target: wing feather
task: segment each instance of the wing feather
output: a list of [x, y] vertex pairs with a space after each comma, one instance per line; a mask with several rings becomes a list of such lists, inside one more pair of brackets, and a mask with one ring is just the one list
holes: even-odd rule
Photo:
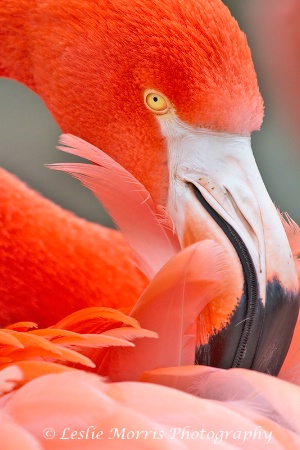
[[61, 145], [58, 149], [76, 155], [89, 160], [96, 165], [76, 163], [70, 164], [56, 164], [48, 166], [52, 169], [68, 172], [74, 177], [80, 180], [82, 184], [90, 189], [105, 207], [131, 247], [141, 268], [150, 280], [159, 270], [179, 249], [179, 244], [176, 236], [172, 231], [169, 218], [161, 214], [157, 214], [154, 204], [149, 193], [142, 184], [120, 165], [102, 151], [81, 139], [71, 135], [62, 135], [60, 141]]

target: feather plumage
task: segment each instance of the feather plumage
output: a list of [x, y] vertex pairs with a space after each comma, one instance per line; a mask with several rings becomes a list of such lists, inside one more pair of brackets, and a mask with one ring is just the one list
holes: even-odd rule
[[[102, 348], [114, 346], [133, 347], [134, 345], [131, 341], [138, 338], [157, 338], [156, 333], [142, 328], [136, 319], [130, 317], [119, 311], [100, 307], [93, 307], [78, 311], [68, 316], [52, 327], [44, 329], [31, 329], [31, 323], [27, 323], [28, 327], [26, 331], [26, 323], [12, 325], [6, 329], [0, 330], [0, 369], [14, 364], [23, 370], [24, 378], [21, 384], [43, 374], [56, 372], [56, 367], [60, 367], [59, 363], [68, 364], [76, 364], [90, 369], [95, 368], [95, 364], [88, 356], [83, 354], [96, 348]], [[16, 331], [20, 328], [25, 331]]]
[[[165, 450], [190, 450], [202, 448], [212, 450], [219, 444], [222, 449], [234, 449], [243, 447], [248, 450], [255, 448], [259, 450], [265, 449], [267, 444], [274, 450], [293, 450], [299, 447], [300, 439], [294, 432], [260, 413], [240, 408], [231, 401], [221, 401], [201, 398], [167, 387], [144, 383], [127, 382], [108, 384], [94, 375], [77, 371], [71, 373], [51, 374], [34, 380], [23, 387], [12, 396], [6, 398], [2, 410], [2, 417], [6, 421], [11, 420], [40, 443], [46, 450], [77, 449], [93, 450], [99, 448], [99, 442], [109, 449], [145, 449], [155, 448]], [[70, 439], [70, 432], [83, 430], [84, 433], [91, 426], [90, 431], [103, 431], [101, 439]], [[45, 440], [42, 436], [42, 431], [50, 427], [57, 433], [53, 440]], [[257, 373], [257, 381], [265, 378], [264, 389], [270, 377]], [[125, 437], [116, 437], [118, 432]], [[219, 389], [215, 397], [223, 391]]]
[[172, 230], [172, 225], [166, 215], [162, 215], [162, 209], [158, 215], [149, 193], [141, 183], [119, 164], [102, 151], [81, 139], [71, 135], [62, 135], [59, 149], [65, 152], [73, 154], [89, 160], [96, 165], [75, 163], [65, 164], [56, 164], [48, 166], [53, 169], [67, 172], [79, 180], [94, 193], [108, 211], [135, 254], [142, 270], [151, 280], [158, 271], [179, 249], [178, 241]]
[[142, 327], [157, 333], [158, 339], [145, 339], [137, 341], [133, 349], [124, 349], [120, 352], [116, 349], [110, 349], [102, 351], [95, 350], [89, 357], [96, 363], [99, 373], [115, 380], [125, 379], [130, 380], [138, 379], [142, 372], [151, 368], [194, 363], [195, 349], [197, 338], [197, 317], [213, 296], [226, 281], [226, 277], [230, 271], [221, 249], [211, 241], [204, 241], [190, 246], [179, 253], [168, 262], [153, 279], [129, 315], [138, 320]]

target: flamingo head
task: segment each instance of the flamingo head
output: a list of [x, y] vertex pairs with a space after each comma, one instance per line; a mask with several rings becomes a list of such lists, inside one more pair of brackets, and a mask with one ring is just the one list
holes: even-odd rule
[[[260, 128], [263, 115], [263, 104], [246, 38], [221, 0], [58, 0], [36, 2], [18, 0], [0, 8], [1, 15], [6, 21], [3, 42], [3, 55], [0, 61], [0, 73], [23, 82], [41, 96], [63, 130], [81, 137], [105, 151], [146, 186], [157, 207], [166, 208], [183, 248], [201, 239], [211, 238], [222, 245], [235, 270], [235, 276], [228, 281], [223, 293], [212, 300], [199, 317], [199, 333], [195, 356], [196, 363], [228, 367], [247, 367], [271, 373], [278, 372], [289, 346], [298, 312], [298, 283], [289, 245], [279, 217], [265, 189], [251, 152], [250, 133]], [[13, 15], [19, 17], [16, 24], [11, 19]]]

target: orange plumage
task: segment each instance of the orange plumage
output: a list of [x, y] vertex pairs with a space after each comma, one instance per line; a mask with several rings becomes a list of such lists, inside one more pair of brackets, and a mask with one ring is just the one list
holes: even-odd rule
[[[0, 74], [16, 79], [24, 83], [40, 95], [64, 132], [75, 134], [105, 151], [143, 183], [157, 204], [165, 204], [167, 184], [166, 157], [162, 139], [155, 121], [144, 107], [142, 91], [147, 87], [161, 90], [176, 106], [178, 117], [190, 124], [232, 133], [249, 133], [260, 128], [263, 112], [262, 101], [258, 90], [255, 72], [245, 37], [225, 6], [219, 0], [190, 2], [174, 0], [170, 1], [84, 1], [73, 0], [66, 2], [39, 2], [38, 6], [25, 1], [17, 2], [11, 1], [0, 9], [0, 27], [3, 31], [0, 59]], [[157, 185], [156, 179], [161, 179], [161, 185]]]
[[148, 283], [146, 278], [136, 266], [131, 252], [119, 233], [77, 218], [37, 194], [11, 175], [1, 170], [2, 187], [0, 192], [2, 237], [1, 242], [0, 302], [1, 306], [0, 323], [4, 326], [16, 321], [29, 319], [36, 322], [41, 326], [49, 326], [68, 314], [83, 307], [98, 305], [114, 307], [121, 306], [130, 308]]
[[[0, 440], [6, 450], [22, 446], [29, 450], [70, 448], [98, 449], [99, 441], [86, 435], [95, 422], [107, 448], [200, 448], [213, 448], [220, 442], [224, 448], [264, 448], [267, 442], [275, 449], [299, 448], [299, 357], [298, 250], [292, 255], [279, 217], [266, 192], [251, 153], [249, 134], [261, 126], [263, 107], [246, 38], [223, 4], [217, 0], [134, 0], [44, 1], [38, 2], [10, 0], [0, 7], [0, 75], [20, 80], [40, 95], [63, 130], [91, 142], [69, 136], [62, 138], [69, 151], [91, 160], [95, 165], [65, 164], [56, 168], [70, 172], [95, 192], [109, 209], [134, 251], [130, 251], [119, 234], [79, 220], [39, 197], [4, 173], [7, 187], [3, 190], [1, 255], [6, 258], [2, 301], [5, 306], [2, 322], [22, 321], [0, 330]], [[284, 224], [290, 241], [298, 246], [300, 230], [292, 224]], [[113, 440], [108, 437], [114, 427], [125, 429], [125, 439]], [[199, 440], [200, 427], [208, 428], [214, 437]], [[180, 437], [185, 427], [197, 434], [197, 439]], [[154, 100], [153, 109], [146, 100], [149, 90]], [[159, 99], [166, 108], [161, 112], [154, 106]], [[222, 429], [232, 431], [226, 438], [217, 433]], [[218, 367], [234, 367], [229, 370], [207, 367], [211, 362]], [[253, 432], [261, 432], [262, 439], [255, 441]], [[83, 366], [99, 375], [84, 373]], [[279, 245], [272, 244], [275, 235]]]

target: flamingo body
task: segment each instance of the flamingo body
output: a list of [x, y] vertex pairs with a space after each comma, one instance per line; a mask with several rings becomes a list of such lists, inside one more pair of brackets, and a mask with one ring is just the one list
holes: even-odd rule
[[[214, 296], [200, 316], [196, 350], [196, 362], [224, 367], [249, 367], [277, 374], [286, 354], [298, 314], [298, 282], [288, 242], [276, 211], [268, 196], [253, 159], [248, 135], [260, 126], [263, 108], [249, 49], [245, 37], [225, 6], [220, 1], [182, 2], [143, 2], [132, 0], [125, 5], [122, 1], [114, 2], [90, 1], [80, 5], [76, 2], [43, 2], [38, 5], [12, 2], [0, 14], [4, 30], [0, 73], [22, 81], [41, 95], [63, 129], [73, 132], [99, 146], [134, 176], [149, 191], [157, 211], [167, 211], [162, 216], [172, 223], [181, 247], [202, 240], [212, 238], [222, 246], [235, 269], [221, 297]], [[280, 316], [288, 324], [282, 340], [272, 346], [267, 336], [275, 336]], [[22, 40], [25, 32], [31, 45], [17, 45], [17, 40]], [[258, 363], [260, 354], [269, 354], [265, 364]], [[276, 252], [271, 243], [275, 237], [281, 243]], [[17, 29], [10, 20], [16, 13], [19, 18]], [[276, 348], [277, 358], [271, 358]], [[71, 18], [65, 27], [66, 17]]]
[[[61, 149], [89, 160], [94, 164], [65, 164], [52, 167], [71, 173], [95, 193], [111, 213], [132, 248], [128, 250], [117, 233], [104, 231], [76, 220], [22, 188], [24, 203], [32, 196], [28, 211], [35, 205], [39, 237], [54, 239], [55, 246], [40, 250], [41, 242], [33, 236], [35, 227], [28, 229], [24, 241], [35, 249], [36, 260], [32, 262], [33, 281], [46, 272], [45, 280], [57, 277], [58, 270], [36, 271], [41, 254], [52, 270], [61, 240], [75, 248], [97, 273], [87, 282], [84, 264], [73, 265], [81, 271], [73, 308], [83, 307], [43, 329], [31, 321], [11, 324], [0, 330], [0, 402], [2, 419], [0, 432], [8, 449], [22, 439], [28, 449], [55, 448], [98, 448], [98, 442], [81, 436], [91, 419], [101, 423], [101, 432], [108, 436], [113, 427], [125, 427], [124, 447], [199, 448], [199, 441], [185, 441], [172, 427], [199, 433], [199, 410], [203, 424], [216, 434], [221, 426], [212, 422], [216, 416], [234, 434], [222, 444], [225, 449], [240, 445], [234, 433], [247, 433], [254, 425], [260, 427], [265, 440], [256, 447], [272, 442], [272, 449], [299, 447], [299, 374], [298, 278], [285, 227], [291, 241], [299, 242], [299, 231], [291, 224], [283, 224], [265, 189], [251, 151], [250, 133], [260, 127], [263, 108], [249, 49], [244, 35], [223, 4], [217, 0], [155, 0], [42, 2], [8, 0], [0, 9], [1, 41], [0, 74], [23, 82], [41, 96], [64, 131], [77, 134], [63, 136]], [[122, 280], [125, 292], [121, 299], [115, 299], [119, 286], [105, 296], [106, 287], [99, 288], [99, 303], [127, 311], [95, 306], [96, 301], [82, 294], [86, 282], [88, 296], [97, 284], [98, 266]], [[20, 321], [27, 310], [43, 324], [43, 315], [49, 316], [47, 309], [39, 312], [28, 289], [29, 307], [21, 297], [10, 317]], [[72, 295], [73, 286], [52, 293], [53, 310], [58, 303], [57, 316], [69, 313], [70, 304], [59, 305], [62, 294]], [[120, 261], [120, 272], [93, 252], [97, 237], [102, 248]], [[41, 440], [41, 433], [50, 421], [58, 434], [55, 439]], [[17, 232], [9, 215], [13, 208], [7, 199], [7, 227], [11, 237]], [[67, 247], [58, 271], [68, 271]], [[64, 225], [73, 231], [74, 240], [56, 228]], [[107, 384], [96, 375], [83, 373], [82, 367], [107, 377]], [[202, 448], [210, 448], [217, 443], [206, 438]], [[119, 448], [119, 441], [108, 440], [110, 448]], [[281, 410], [283, 398], [289, 400], [286, 409]], [[16, 263], [7, 275], [13, 279]], [[253, 443], [244, 440], [246, 448], [253, 448]], [[46, 207], [50, 212], [46, 220], [43, 216]], [[139, 440], [147, 434], [154, 440]], [[63, 280], [76, 283], [70, 275]], [[85, 238], [91, 248], [85, 251]], [[24, 261], [31, 261], [26, 251]], [[56, 285], [50, 282], [48, 292]], [[69, 440], [70, 429], [75, 439]]]

